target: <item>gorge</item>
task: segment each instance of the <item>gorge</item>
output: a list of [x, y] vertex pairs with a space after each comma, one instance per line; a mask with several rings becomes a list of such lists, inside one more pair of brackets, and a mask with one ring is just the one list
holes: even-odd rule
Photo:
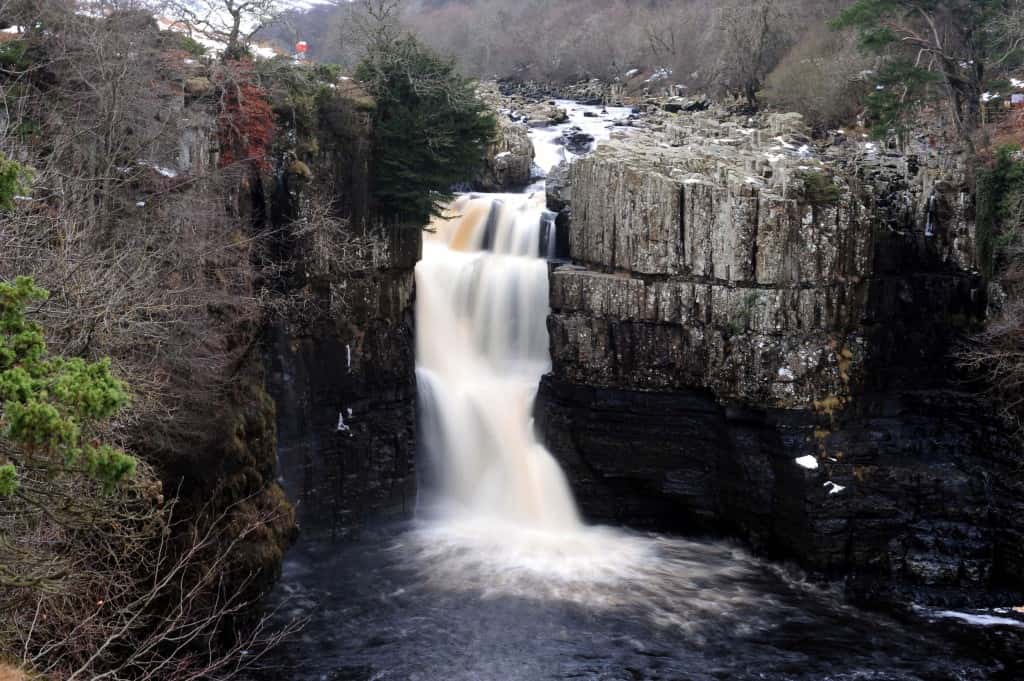
[[369, 681], [374, 680], [1019, 681], [1024, 664], [1024, 81], [1024, 1], [600, 0], [364, 0], [340, 3], [210, 0], [163, 3], [0, 0], [0, 678], [4, 681]]
[[[1011, 519], [1013, 495], [998, 489], [935, 509], [913, 491], [946, 482], [930, 495], [973, 494], [970, 476], [934, 457], [982, 456], [970, 427], [927, 420], [940, 398], [954, 398], [937, 375], [922, 381], [915, 367], [886, 379], [904, 387], [898, 398], [863, 365], [906, 356], [905, 338], [857, 333], [862, 318], [921, 307], [911, 323], [941, 347], [951, 314], [983, 314], [973, 275], [940, 271], [913, 248], [885, 239], [884, 248], [903, 248], [900, 264], [921, 262], [922, 275], [884, 277], [877, 287], [866, 280], [878, 256], [865, 207], [846, 186], [834, 202], [801, 204], [807, 167], [824, 165], [791, 142], [794, 120], [739, 125], [694, 115], [683, 120], [694, 129], [640, 130], [608, 142], [609, 124], [630, 112], [558, 102], [569, 111], [569, 122], [530, 130], [539, 159], [559, 160], [551, 141], [572, 125], [584, 126], [604, 142], [593, 155], [556, 170], [546, 202], [561, 214], [546, 214], [542, 182], [518, 194], [466, 194], [430, 225], [416, 272], [416, 370], [419, 389], [419, 489], [413, 521], [361, 523], [357, 539], [338, 543], [319, 531], [331, 507], [298, 508], [307, 534], [289, 554], [273, 602], [286, 614], [311, 618], [302, 634], [275, 654], [275, 664], [299, 679], [640, 679], [1011, 679], [1022, 623], [1009, 609], [955, 611], [948, 606], [1007, 605], [1013, 590], [978, 598], [995, 571], [1014, 571]], [[766, 562], [732, 542], [642, 533], [645, 528], [692, 536], [727, 531], [822, 575], [849, 575], [845, 592], [788, 564]], [[337, 488], [342, 505], [362, 495], [369, 478], [357, 466]], [[344, 443], [364, 436], [349, 429], [361, 419], [341, 408], [334, 436]], [[313, 449], [305, 469], [281, 459], [286, 486], [328, 455]], [[885, 504], [913, 506], [920, 520], [886, 519]], [[929, 430], [929, 453], [903, 452], [917, 440], [908, 428]], [[921, 599], [919, 609], [897, 607], [893, 590]], [[925, 345], [916, 345], [917, 362], [936, 362]], [[849, 605], [850, 596], [865, 605], [889, 605], [882, 613]], [[665, 133], [683, 143], [647, 144]], [[554, 251], [574, 264], [544, 261]], [[997, 472], [999, 459], [974, 466]], [[866, 381], [877, 382], [857, 406]], [[864, 442], [891, 442], [875, 451]], [[941, 248], [957, 249], [951, 234]], [[593, 520], [636, 528], [592, 525]]]

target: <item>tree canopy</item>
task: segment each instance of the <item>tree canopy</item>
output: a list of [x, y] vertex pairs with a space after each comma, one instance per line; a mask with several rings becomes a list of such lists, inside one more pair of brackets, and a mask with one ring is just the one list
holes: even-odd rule
[[376, 100], [374, 135], [374, 193], [382, 213], [389, 218], [425, 223], [450, 196], [450, 189], [454, 184], [471, 179], [482, 164], [486, 148], [495, 133], [495, 118], [476, 95], [474, 83], [457, 72], [454, 60], [439, 55], [408, 34], [395, 34], [383, 27], [369, 42], [366, 55], [354, 73]]
[[1024, 4], [1019, 0], [858, 0], [839, 15], [834, 27], [857, 29], [863, 49], [884, 55], [887, 59], [879, 72], [878, 92], [868, 104], [880, 124], [897, 127], [922, 104], [933, 98], [945, 99], [961, 138], [972, 147], [972, 135], [979, 128], [981, 96], [986, 87], [993, 86], [1024, 61]]

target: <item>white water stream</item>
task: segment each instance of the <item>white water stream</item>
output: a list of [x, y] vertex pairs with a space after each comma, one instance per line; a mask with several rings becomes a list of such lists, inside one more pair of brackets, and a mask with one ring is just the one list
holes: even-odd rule
[[532, 425], [532, 408], [539, 379], [550, 368], [546, 322], [548, 307], [547, 264], [539, 255], [544, 208], [534, 197], [472, 198], [465, 196], [453, 202], [447, 219], [436, 219], [424, 243], [423, 259], [416, 268], [417, 300], [417, 375], [421, 390], [421, 431], [432, 462], [438, 494], [451, 513], [468, 514], [531, 527], [568, 531], [579, 529], [580, 523], [565, 477], [549, 453], [538, 443]]
[[[474, 558], [500, 570], [512, 566], [572, 580], [604, 581], [622, 573], [647, 548], [608, 529], [586, 527], [581, 520], [565, 477], [556, 461], [536, 438], [532, 410], [540, 379], [550, 368], [548, 336], [548, 256], [554, 243], [553, 216], [545, 210], [544, 182], [540, 181], [519, 194], [466, 194], [456, 199], [443, 217], [435, 220], [425, 236], [422, 261], [416, 266], [417, 374], [420, 396], [420, 435], [428, 463], [421, 489], [421, 514], [426, 520], [421, 531], [435, 547], [466, 547]], [[575, 126], [594, 136], [596, 143], [610, 136], [610, 121], [628, 116], [628, 109], [602, 109], [563, 102], [571, 116], [567, 124], [532, 131], [537, 161], [544, 173], [564, 158], [574, 159], [554, 142], [565, 129]]]

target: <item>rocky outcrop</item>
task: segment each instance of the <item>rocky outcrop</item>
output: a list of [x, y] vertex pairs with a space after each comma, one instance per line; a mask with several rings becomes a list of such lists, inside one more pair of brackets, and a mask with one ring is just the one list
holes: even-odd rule
[[597, 105], [617, 103], [622, 99], [624, 92], [621, 84], [602, 82], [599, 78], [564, 84], [527, 80], [504, 79], [497, 82], [496, 86], [503, 95], [531, 100], [557, 99], [570, 100], [584, 104]]
[[505, 116], [499, 116], [496, 141], [488, 147], [482, 172], [476, 183], [478, 190], [489, 192], [499, 192], [526, 186], [531, 178], [534, 155], [534, 150], [526, 125], [512, 121]]
[[666, 117], [649, 131], [614, 140], [572, 166], [569, 199], [559, 186], [552, 209], [571, 210], [569, 250], [573, 263], [551, 271], [551, 374], [544, 379], [538, 400], [538, 420], [552, 450], [566, 467], [586, 512], [593, 517], [675, 530], [711, 529], [736, 531], [763, 549], [796, 558], [806, 566], [830, 573], [864, 575], [867, 583], [900, 583], [917, 587], [981, 589], [1021, 577], [1019, 501], [1022, 486], [1012, 480], [1012, 446], [979, 397], [958, 380], [949, 352], [959, 334], [983, 321], [986, 306], [984, 280], [977, 274], [971, 210], [955, 156], [923, 147], [914, 154], [891, 154], [861, 142], [816, 149], [793, 115], [739, 120], [714, 111]]
[[[371, 156], [369, 107], [359, 98], [340, 91], [335, 101], [325, 106], [317, 136], [318, 155], [307, 175], [281, 172], [273, 202], [273, 221], [280, 233], [273, 259], [287, 265], [277, 284], [285, 303], [279, 316], [269, 325], [266, 354], [269, 390], [277, 404], [278, 456], [284, 489], [296, 503], [299, 523], [306, 541], [346, 536], [358, 530], [371, 518], [403, 517], [411, 512], [415, 496], [415, 405], [414, 344], [412, 328], [413, 270], [420, 254], [420, 227], [382, 223], [373, 208], [368, 181]], [[316, 202], [326, 196], [340, 219], [316, 221]]]

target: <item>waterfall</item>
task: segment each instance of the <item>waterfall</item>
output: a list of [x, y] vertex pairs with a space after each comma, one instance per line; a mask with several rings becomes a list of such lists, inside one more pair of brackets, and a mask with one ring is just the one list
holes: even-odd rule
[[583, 529], [565, 476], [549, 452], [537, 441], [531, 412], [541, 376], [550, 369], [546, 319], [549, 311], [547, 264], [540, 251], [550, 252], [553, 240], [546, 231], [553, 221], [544, 208], [542, 192], [539, 199], [528, 195], [494, 195], [458, 198], [442, 217], [434, 220], [424, 242], [423, 256], [416, 268], [417, 376], [420, 393], [420, 434], [430, 470], [428, 496], [440, 512], [458, 519], [491, 520], [538, 530], [561, 532]]

